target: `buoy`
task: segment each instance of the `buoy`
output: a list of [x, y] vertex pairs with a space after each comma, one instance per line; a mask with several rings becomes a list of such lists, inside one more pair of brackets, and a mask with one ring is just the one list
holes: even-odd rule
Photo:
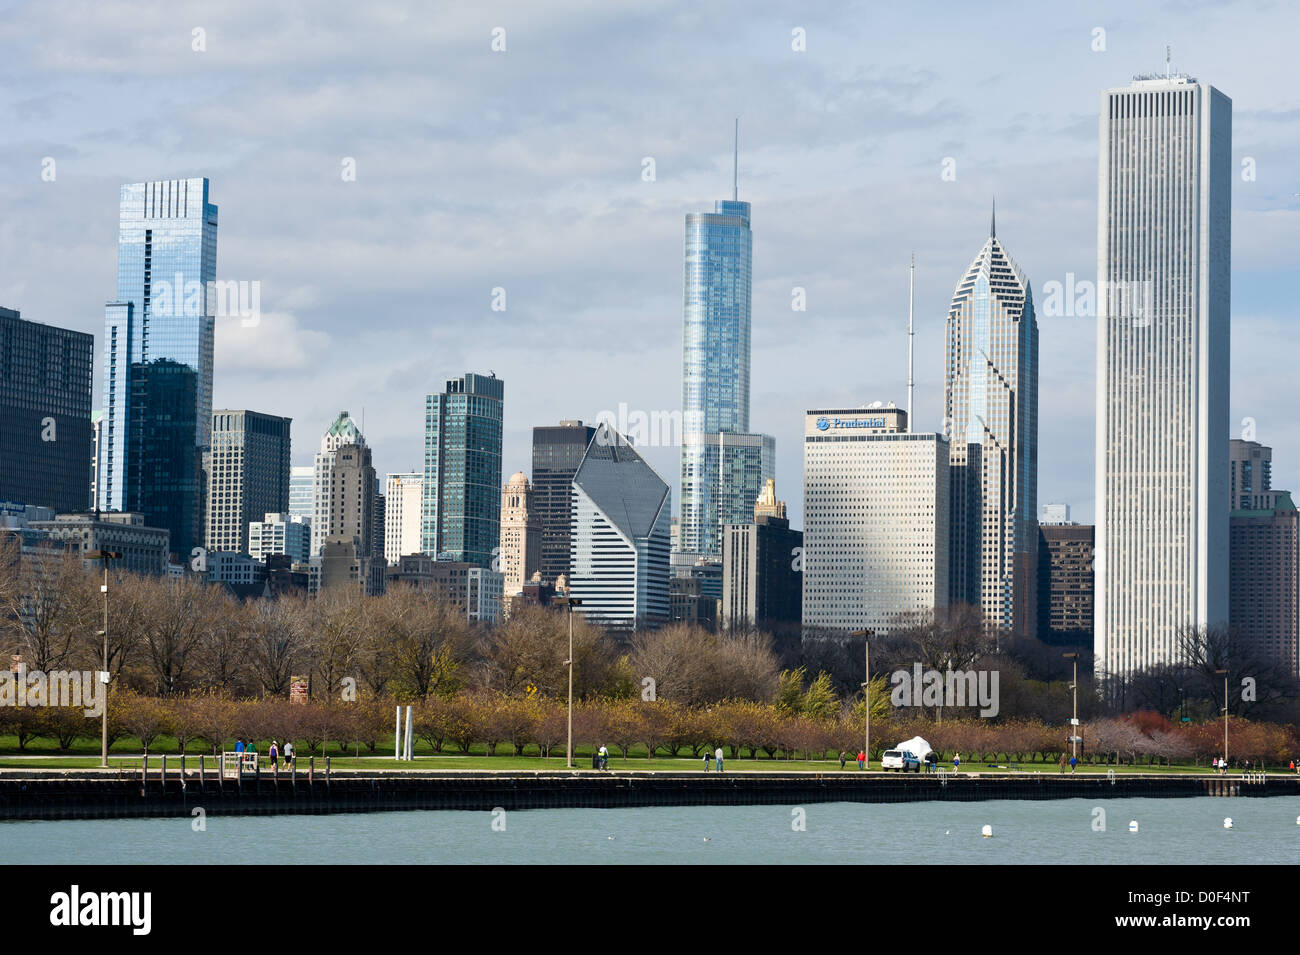
[[703, 841], [706, 842], [710, 841], [709, 837], [705, 837], [704, 836]]
[[1135, 833], [1139, 831], [1139, 823], [1135, 820], [1130, 820], [1128, 827], [1129, 831]]
[[[950, 835], [950, 830], [945, 831], [945, 835]], [[1300, 824], [1300, 818], [1298, 818], [1298, 824]]]
[[993, 834], [992, 825], [985, 824], [982, 828], [982, 836], [985, 838], [992, 838]]
[[1233, 822], [1231, 817], [1226, 817], [1223, 822], [1223, 826], [1225, 829], [1229, 829], [1233, 828]]

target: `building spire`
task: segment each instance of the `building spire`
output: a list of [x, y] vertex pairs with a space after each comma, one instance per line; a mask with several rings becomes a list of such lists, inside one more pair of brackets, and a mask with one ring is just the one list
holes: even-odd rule
[[738, 116], [735, 120], [735, 124], [733, 146], [733, 201], [738, 201]]
[[990, 225], [990, 238], [996, 238], [996, 199], [994, 195], [992, 205], [992, 209]]

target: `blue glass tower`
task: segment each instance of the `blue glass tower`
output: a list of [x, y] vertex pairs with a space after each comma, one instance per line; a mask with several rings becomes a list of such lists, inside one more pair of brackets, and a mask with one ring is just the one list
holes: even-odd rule
[[503, 380], [471, 373], [447, 381], [444, 393], [426, 395], [425, 450], [421, 543], [423, 552], [438, 559], [469, 562], [493, 571], [499, 545], [502, 471]]
[[[756, 435], [754, 442], [727, 442], [721, 435], [745, 435], [749, 430], [752, 270], [752, 240], [749, 203], [739, 201], [733, 181], [733, 200], [716, 201], [714, 213], [693, 213], [686, 215], [685, 242], [681, 497], [679, 551], [721, 559], [723, 523], [752, 523], [754, 502], [772, 471], [774, 452], [771, 437]], [[743, 463], [724, 466], [727, 457], [744, 459]]]
[[[172, 530], [171, 552], [185, 557], [201, 541], [200, 516], [201, 476], [196, 470], [211, 429], [214, 318], [208, 291], [215, 280], [218, 210], [209, 200], [209, 181], [204, 177], [127, 184], [121, 187], [117, 298], [106, 305], [104, 399], [97, 507], [103, 510], [143, 510], [147, 523]], [[159, 448], [167, 447], [168, 466], [160, 466]], [[185, 434], [194, 454], [177, 443]]]

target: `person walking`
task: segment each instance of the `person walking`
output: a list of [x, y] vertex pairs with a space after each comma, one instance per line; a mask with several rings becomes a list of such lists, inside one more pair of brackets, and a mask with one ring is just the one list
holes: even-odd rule
[[712, 754], [706, 747], [703, 758], [704, 764], [704, 770], [706, 773], [710, 771]]
[[273, 771], [278, 771], [279, 763], [279, 752], [278, 741], [273, 739], [268, 751], [270, 766]]
[[245, 743], [242, 737], [237, 737], [237, 740], [234, 751], [237, 753], [243, 753], [245, 750]]
[[842, 771], [844, 769], [846, 764], [847, 758], [845, 751], [841, 750], [839, 754], [839, 762]]
[[1059, 772], [1064, 773], [1066, 762], [1066, 756], [1064, 752], [1062, 752], [1059, 762]]
[[856, 758], [860, 770], [865, 769], [866, 753], [860, 750]]
[[291, 769], [293, 764], [295, 754], [292, 742], [286, 741], [283, 754], [286, 769]]
[[958, 772], [959, 770], [961, 759], [959, 753], [955, 753], [953, 761], [954, 767], [954, 772]]
[[608, 757], [608, 751], [606, 746], [602, 744], [599, 749], [600, 767], [603, 771], [607, 769]]
[[720, 746], [716, 748], [714, 755], [717, 771], [720, 773], [724, 771], [723, 767], [724, 759], [723, 749]]
[[1077, 757], [1072, 754], [1069, 761], [1070, 767], [1070, 771], [1072, 774], [1075, 773], [1077, 766]]

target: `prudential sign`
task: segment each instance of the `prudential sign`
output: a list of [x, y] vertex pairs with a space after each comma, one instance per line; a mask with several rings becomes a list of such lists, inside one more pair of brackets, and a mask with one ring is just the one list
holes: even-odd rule
[[816, 427], [820, 431], [847, 429], [878, 429], [886, 427], [886, 423], [884, 417], [860, 418], [851, 418], [847, 419], [823, 417], [817, 418]]

